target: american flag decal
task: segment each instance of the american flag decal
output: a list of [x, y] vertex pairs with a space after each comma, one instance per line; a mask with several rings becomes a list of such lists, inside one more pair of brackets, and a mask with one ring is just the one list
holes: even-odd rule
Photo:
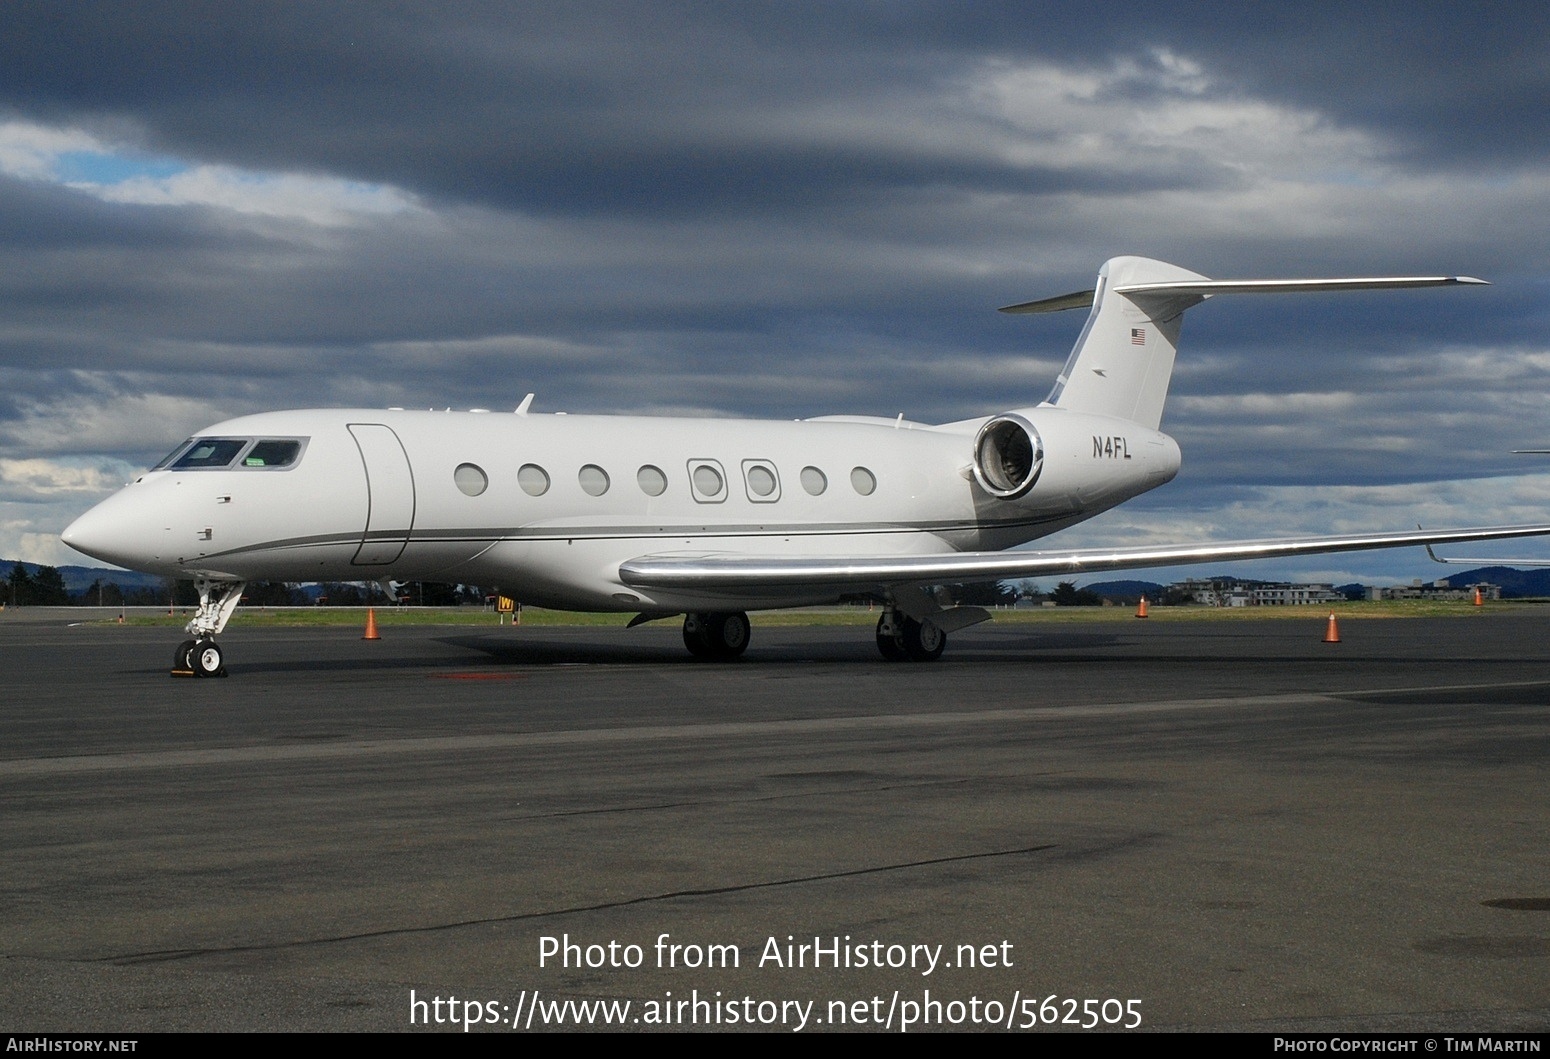
[[1132, 328], [1130, 332], [1131, 342], [1132, 345], [1143, 346], [1146, 344], [1146, 330], [1143, 328]]

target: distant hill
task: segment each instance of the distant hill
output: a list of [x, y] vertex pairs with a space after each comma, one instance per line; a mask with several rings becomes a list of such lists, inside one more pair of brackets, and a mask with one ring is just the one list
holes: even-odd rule
[[1504, 566], [1488, 566], [1457, 572], [1449, 572], [1432, 580], [1446, 580], [1456, 588], [1479, 582], [1501, 585], [1503, 598], [1541, 597], [1550, 596], [1550, 568], [1520, 570]]
[[[118, 584], [122, 590], [149, 589], [160, 590], [165, 584], [165, 578], [144, 573], [103, 568], [69, 565], [57, 567], [68, 591], [73, 595], [79, 595], [100, 579], [105, 584]], [[30, 576], [36, 576], [42, 564], [4, 560], [0, 560], [0, 581], [8, 580], [14, 567], [18, 565], [22, 566]]]
[[1086, 585], [1085, 589], [1104, 598], [1124, 603], [1136, 603], [1143, 594], [1151, 601], [1160, 600], [1166, 588], [1164, 585], [1148, 581], [1134, 580], [1116, 580]]

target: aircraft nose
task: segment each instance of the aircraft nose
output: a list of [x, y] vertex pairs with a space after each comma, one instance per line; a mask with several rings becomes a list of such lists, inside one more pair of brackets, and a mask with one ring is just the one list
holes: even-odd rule
[[103, 505], [98, 505], [72, 522], [61, 534], [62, 542], [79, 552], [100, 559], [109, 559], [107, 552], [113, 550], [112, 519], [104, 516]]
[[61, 533], [61, 540], [68, 546], [91, 557], [120, 566], [143, 569], [160, 559], [158, 545], [163, 534], [154, 512], [146, 512], [136, 499], [120, 492], [97, 505], [75, 520]]

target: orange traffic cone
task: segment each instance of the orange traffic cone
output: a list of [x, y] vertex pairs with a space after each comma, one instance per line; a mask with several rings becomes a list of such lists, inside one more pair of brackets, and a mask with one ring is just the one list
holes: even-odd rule
[[1148, 618], [1148, 603], [1146, 598], [1143, 594], [1140, 598], [1135, 617], [1140, 618]]
[[1327, 629], [1323, 639], [1324, 643], [1338, 643], [1342, 641], [1338, 629], [1335, 612], [1331, 612], [1328, 619]]
[[369, 608], [368, 612], [363, 640], [381, 640], [375, 617], [374, 608]]
[[1473, 604], [1476, 607], [1483, 606], [1484, 602], [1482, 590], [1479, 586], [1475, 586]]

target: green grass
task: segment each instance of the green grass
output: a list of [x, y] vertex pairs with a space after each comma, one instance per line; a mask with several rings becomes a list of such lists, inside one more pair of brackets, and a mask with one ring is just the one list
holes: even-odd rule
[[[1404, 601], [1339, 603], [1332, 606], [1217, 608], [1200, 606], [1150, 607], [1150, 622], [1287, 620], [1324, 618], [1331, 610], [1341, 619], [1440, 617], [1470, 618], [1492, 613], [1540, 611], [1547, 601], [1534, 600], [1493, 602], [1477, 608], [1467, 601]], [[233, 625], [256, 627], [353, 627], [365, 625], [365, 608], [298, 607], [294, 608], [241, 607], [232, 620]], [[860, 605], [757, 612], [752, 615], [753, 625], [766, 627], [859, 626], [875, 624], [880, 612]], [[481, 608], [408, 608], [376, 607], [376, 619], [380, 626], [497, 626], [499, 616]], [[1132, 607], [1040, 607], [993, 611], [996, 622], [1023, 624], [1077, 624], [1134, 619]], [[595, 614], [526, 607], [521, 614], [522, 626], [582, 626], [623, 627], [632, 614]], [[192, 615], [192, 608], [180, 608], [176, 615], [133, 613], [126, 616], [125, 625], [144, 627], [182, 627]], [[97, 609], [82, 607], [81, 620], [116, 623], [116, 616], [103, 618]]]

